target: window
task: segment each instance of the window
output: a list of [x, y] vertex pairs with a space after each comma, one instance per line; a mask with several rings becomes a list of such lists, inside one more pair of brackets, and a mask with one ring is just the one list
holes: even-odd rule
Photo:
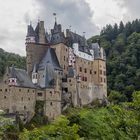
[[104, 82], [105, 84], [106, 80], [104, 77]]
[[80, 72], [82, 72], [82, 67], [79, 68]]
[[4, 99], [6, 99], [6, 96], [4, 96]]
[[64, 57], [64, 62], [65, 60], [65, 55]]
[[0, 89], [1, 92], [3, 90], [1, 89]]
[[5, 89], [5, 92], [7, 92], [7, 89]]
[[30, 98], [27, 99], [30, 101]]
[[21, 89], [18, 90], [21, 91]]
[[51, 97], [52, 95], [52, 91], [50, 91]]
[[23, 97], [22, 96], [21, 101], [23, 101]]
[[24, 110], [26, 110], [26, 106], [24, 106]]
[[85, 67], [85, 73], [87, 73], [87, 69]]
[[42, 96], [42, 93], [38, 93], [38, 96]]
[[52, 102], [50, 102], [51, 107], [52, 106]]
[[29, 89], [26, 91], [29, 92]]
[[100, 82], [102, 82], [102, 76], [100, 79]]
[[96, 74], [96, 71], [94, 71], [94, 74]]
[[69, 79], [69, 82], [71, 82], [71, 79]]
[[90, 70], [90, 74], [92, 74], [92, 70]]
[[85, 81], [87, 81], [87, 77], [85, 77]]
[[35, 79], [35, 75], [33, 75], [33, 79]]
[[104, 75], [106, 75], [106, 71], [104, 71]]

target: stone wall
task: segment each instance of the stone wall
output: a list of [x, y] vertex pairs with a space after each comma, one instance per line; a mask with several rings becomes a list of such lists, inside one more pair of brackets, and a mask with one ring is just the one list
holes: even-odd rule
[[26, 58], [27, 56], [26, 61], [27, 67], [27, 71], [30, 77], [31, 77], [31, 75], [33, 68], [34, 64], [39, 64], [40, 60], [41, 61], [45, 54], [47, 50], [47, 45], [43, 44], [39, 44], [29, 43], [26, 45]]
[[11, 87], [5, 84], [2, 84], [1, 82], [0, 87], [0, 109], [1, 109], [8, 113], [14, 113], [19, 112], [19, 114], [21, 114], [25, 115], [25, 119], [31, 119], [34, 114], [36, 98], [35, 95], [35, 89], [25, 88], [11, 86]]
[[57, 57], [61, 67], [63, 68], [63, 76], [66, 76], [68, 73], [68, 56], [69, 52], [68, 51], [68, 47], [62, 43], [58, 43], [60, 44], [50, 46], [55, 49]]

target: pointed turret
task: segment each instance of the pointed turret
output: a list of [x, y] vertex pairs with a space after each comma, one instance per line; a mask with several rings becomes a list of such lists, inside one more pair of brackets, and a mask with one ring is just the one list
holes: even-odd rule
[[26, 43], [35, 43], [35, 32], [31, 24], [29, 25], [28, 26], [27, 30]]
[[53, 44], [65, 43], [66, 42], [65, 39], [64, 31], [63, 33], [62, 30], [61, 24], [57, 24], [56, 20], [54, 26], [54, 27], [55, 28], [51, 29], [51, 35], [52, 33], [51, 40], [51, 44], [52, 44], [55, 45]]

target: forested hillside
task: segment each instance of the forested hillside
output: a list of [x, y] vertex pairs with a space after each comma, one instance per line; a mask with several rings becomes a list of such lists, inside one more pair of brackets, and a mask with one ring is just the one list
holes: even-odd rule
[[129, 22], [124, 25], [122, 21], [121, 21], [119, 25], [118, 24], [110, 25], [106, 25], [101, 32], [99, 36], [94, 36], [87, 41], [92, 42], [96, 42], [98, 38], [98, 40], [101, 46], [103, 46], [105, 49], [107, 57], [107, 66], [108, 86], [108, 92], [112, 91], [110, 90], [115, 90], [120, 92], [128, 98], [128, 100], [131, 100], [131, 96], [132, 92], [136, 90], [140, 90], [140, 40], [140, 20], [136, 19], [135, 21]]
[[11, 66], [14, 65], [18, 68], [24, 68], [25, 70], [26, 66], [26, 61], [25, 57], [22, 57], [16, 54], [6, 52], [2, 49], [0, 49], [0, 76], [1, 78], [4, 73], [7, 66]]
[[95, 106], [88, 108], [89, 107], [83, 108], [72, 108], [67, 110], [64, 115], [66, 115], [58, 118], [50, 124], [38, 128], [33, 125], [32, 126], [32, 130], [24, 129], [22, 133], [20, 133], [20, 140], [136, 140], [139, 138], [140, 130], [140, 111], [139, 113], [140, 105], [140, 92], [135, 92], [133, 95], [133, 101], [128, 103], [128, 102], [124, 103], [120, 105], [109, 105], [106, 107], [98, 107], [97, 104]]

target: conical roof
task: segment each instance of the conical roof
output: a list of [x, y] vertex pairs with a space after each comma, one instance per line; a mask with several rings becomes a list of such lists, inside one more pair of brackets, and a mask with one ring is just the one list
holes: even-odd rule
[[33, 25], [28, 25], [27, 33], [27, 37], [30, 36], [34, 36], [35, 38], [35, 32], [32, 26]]

